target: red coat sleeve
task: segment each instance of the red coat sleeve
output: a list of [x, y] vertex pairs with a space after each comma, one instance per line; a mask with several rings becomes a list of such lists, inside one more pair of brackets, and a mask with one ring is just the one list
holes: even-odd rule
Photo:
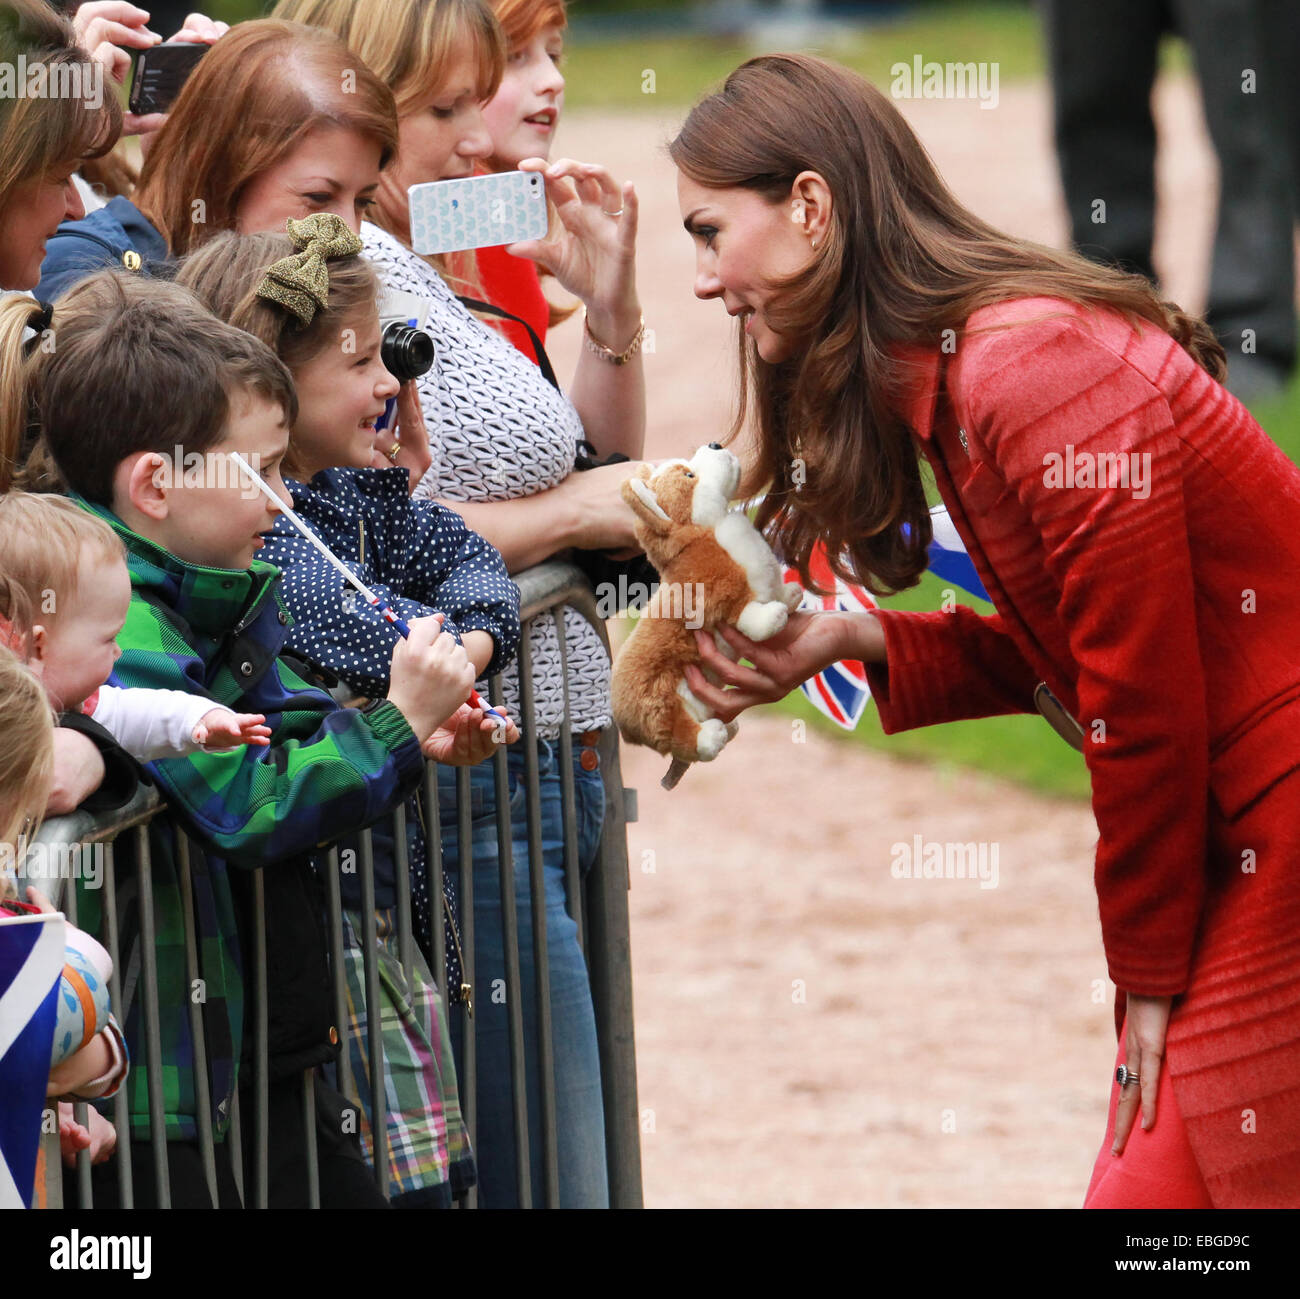
[[1034, 710], [1033, 694], [1038, 678], [1003, 627], [1000, 617], [979, 615], [967, 606], [957, 605], [952, 611], [923, 613], [881, 610], [876, 614], [884, 632], [887, 665], [866, 664], [868, 680], [884, 729], [886, 734], [939, 723]]
[[[1205, 678], [1200, 654], [1178, 439], [1167, 399], [1145, 376], [1077, 319], [1057, 319], [971, 338], [955, 403], [985, 448], [1041, 535], [1044, 557], [1059, 594], [1058, 614], [1076, 664], [1078, 705], [1099, 833], [1095, 873], [1103, 938], [1111, 978], [1122, 990], [1143, 995], [1170, 995], [1185, 990], [1205, 886], [1209, 744]], [[1108, 487], [1081, 485], [1084, 466], [1120, 466], [1113, 456], [1127, 456], [1128, 480], [1107, 469]], [[1074, 486], [1063, 480], [1065, 460], [1072, 456]]]

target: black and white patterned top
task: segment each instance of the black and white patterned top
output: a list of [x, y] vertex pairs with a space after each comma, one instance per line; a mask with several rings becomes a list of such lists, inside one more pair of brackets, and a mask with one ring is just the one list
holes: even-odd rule
[[[433, 455], [432, 465], [415, 496], [472, 502], [514, 499], [552, 488], [573, 472], [576, 445], [585, 436], [578, 412], [507, 339], [474, 317], [431, 266], [382, 229], [366, 222], [361, 230], [365, 254], [373, 263], [386, 289], [419, 296], [430, 304], [427, 330], [434, 342], [435, 366], [417, 382]], [[572, 730], [583, 731], [611, 725], [608, 657], [596, 629], [573, 610], [564, 610]], [[547, 613], [532, 620], [529, 630], [537, 735], [550, 739], [558, 738], [563, 722], [563, 684], [556, 618]], [[504, 677], [505, 699], [513, 717], [521, 718], [517, 666]]]

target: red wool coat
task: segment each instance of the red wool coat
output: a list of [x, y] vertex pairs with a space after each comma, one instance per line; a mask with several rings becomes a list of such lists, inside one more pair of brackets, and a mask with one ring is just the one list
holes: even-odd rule
[[1121, 992], [1174, 996], [1165, 1057], [1201, 1172], [1217, 1206], [1300, 1205], [1300, 553], [1300, 473], [1234, 398], [1155, 325], [1136, 330], [1119, 315], [1039, 297], [1003, 303], [974, 313], [953, 355], [917, 347], [898, 349], [911, 381], [904, 411], [997, 612], [881, 613], [889, 666], [869, 671], [885, 732], [1033, 708], [1035, 684], [1044, 680], [1082, 726], [1099, 832], [1095, 876], [1108, 972]]

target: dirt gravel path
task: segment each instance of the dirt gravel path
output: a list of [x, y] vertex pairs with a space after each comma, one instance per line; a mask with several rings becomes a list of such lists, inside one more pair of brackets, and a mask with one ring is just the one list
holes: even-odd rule
[[[1096, 826], [1086, 805], [1046, 800], [1001, 783], [892, 760], [814, 733], [797, 743], [789, 719], [747, 718], [737, 744], [713, 767], [696, 767], [671, 795], [657, 788], [664, 761], [642, 750], [625, 752], [625, 780], [640, 790], [640, 822], [629, 830], [636, 1024], [646, 1202], [652, 1206], [889, 1206], [1072, 1207], [1080, 1204], [1103, 1130], [1115, 1041], [1091, 875]], [[647, 359], [650, 393], [649, 456], [684, 454], [726, 430], [732, 403], [733, 348], [722, 308], [692, 297], [693, 249], [680, 224], [671, 165], [662, 150], [681, 114], [569, 116], [555, 154], [599, 161], [637, 182], [641, 198], [640, 285], [655, 350]], [[915, 101], [902, 106], [959, 198], [997, 226], [1053, 244], [1063, 242], [1065, 225], [1050, 143], [1048, 98], [1043, 86], [1006, 86], [995, 111], [960, 102]], [[1194, 89], [1184, 80], [1160, 87], [1156, 109], [1166, 144], [1159, 166], [1162, 221], [1155, 253], [1170, 297], [1201, 307], [1217, 181]], [[980, 841], [998, 853], [997, 887], [969, 879], [898, 879], [890, 872], [896, 845], [909, 846]], [[561, 375], [571, 374], [580, 340], [576, 321], [554, 333], [551, 348]]]

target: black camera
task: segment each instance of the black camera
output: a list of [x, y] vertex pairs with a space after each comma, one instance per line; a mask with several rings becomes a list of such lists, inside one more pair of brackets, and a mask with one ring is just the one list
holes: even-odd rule
[[431, 338], [424, 330], [412, 326], [403, 319], [381, 320], [381, 360], [386, 369], [396, 378], [403, 383], [421, 376], [432, 368], [434, 361], [434, 346]]

